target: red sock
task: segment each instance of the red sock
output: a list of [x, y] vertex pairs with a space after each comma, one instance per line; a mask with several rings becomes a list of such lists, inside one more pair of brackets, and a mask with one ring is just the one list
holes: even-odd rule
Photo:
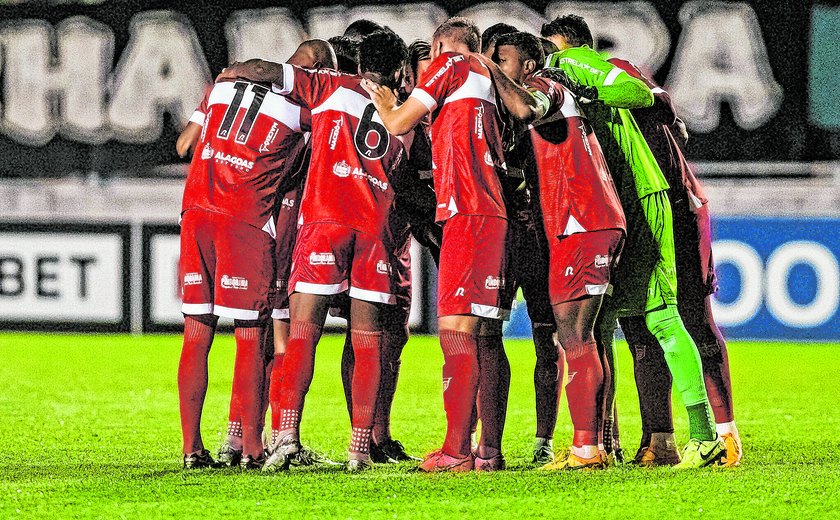
[[604, 382], [604, 373], [596, 342], [573, 342], [568, 340], [564, 346], [569, 370], [569, 380], [566, 386], [566, 390], [571, 419], [574, 427], [574, 435], [573, 444], [578, 447], [586, 445], [598, 445], [598, 438], [601, 406], [599, 402]]
[[490, 458], [501, 452], [503, 431], [505, 423], [511, 374], [509, 362], [505, 352], [501, 335], [477, 336], [478, 355], [480, 371], [479, 384], [480, 405], [479, 410], [482, 426], [481, 438], [479, 448], [480, 455], [484, 458]]
[[448, 455], [464, 457], [470, 455], [470, 419], [477, 395], [479, 378], [479, 369], [477, 355], [477, 339], [475, 335], [463, 332], [448, 330], [440, 330], [440, 340], [445, 362], [443, 368], [444, 403], [447, 419], [447, 431], [442, 451]]
[[233, 400], [239, 408], [241, 417], [243, 437], [243, 455], [249, 455], [253, 457], [261, 457], [263, 450], [259, 416], [261, 409], [261, 400], [263, 389], [264, 367], [263, 345], [261, 335], [262, 327], [236, 327], [235, 331], [236, 347], [236, 356], [233, 381]]
[[284, 353], [275, 354], [270, 375], [269, 396], [272, 420], [271, 424], [272, 430], [272, 444], [276, 439], [276, 434], [279, 430], [280, 418], [280, 396], [282, 395], [281, 388], [282, 369], [284, 358]]
[[282, 373], [279, 391], [278, 408], [280, 415], [279, 432], [284, 433], [288, 432], [295, 436], [299, 435], [299, 425], [305, 397], [312, 380], [314, 369], [315, 348], [320, 338], [322, 328], [318, 325], [306, 322], [292, 322], [286, 351], [282, 366]]
[[534, 327], [533, 334], [536, 352], [536, 362], [534, 372], [534, 380], [537, 424], [536, 431], [536, 437], [547, 439], [552, 439], [556, 425], [560, 387], [559, 383], [564, 367], [564, 357], [560, 356], [561, 350], [553, 340], [553, 327]]
[[375, 442], [382, 443], [391, 439], [390, 424], [390, 416], [397, 385], [401, 363], [400, 357], [408, 336], [404, 333], [395, 334], [385, 331], [382, 337], [381, 371], [379, 393], [377, 399], [373, 430], [373, 438]]
[[382, 333], [356, 330], [352, 330], [351, 335], [355, 361], [352, 382], [352, 428], [353, 432], [350, 447], [351, 452], [366, 454], [370, 452], [370, 444], [375, 410], [379, 389], [381, 369], [381, 353]]
[[208, 366], [207, 359], [213, 339], [215, 327], [201, 322], [187, 315], [185, 319], [184, 340], [178, 371], [178, 382], [181, 424], [183, 437], [183, 453], [192, 453], [204, 449], [200, 429], [200, 423], [203, 405], [208, 385]]

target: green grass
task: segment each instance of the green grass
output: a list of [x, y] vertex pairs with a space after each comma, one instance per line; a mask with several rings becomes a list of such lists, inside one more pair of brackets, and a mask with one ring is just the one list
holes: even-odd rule
[[[741, 469], [676, 472], [667, 469], [647, 470], [621, 467], [594, 473], [539, 473], [528, 465], [534, 428], [533, 349], [526, 341], [506, 342], [514, 373], [504, 446], [511, 470], [496, 474], [424, 475], [407, 472], [411, 466], [381, 467], [365, 475], [349, 476], [339, 471], [295, 471], [282, 475], [245, 474], [232, 470], [185, 472], [180, 469], [180, 439], [176, 385], [179, 336], [97, 336], [0, 334], [0, 517], [247, 517], [459, 517], [469, 513], [493, 517], [624, 518], [836, 517], [840, 489], [840, 417], [837, 407], [840, 344], [733, 343], [730, 348], [738, 420], [746, 451]], [[441, 353], [434, 338], [417, 337], [407, 345], [392, 421], [395, 436], [417, 455], [440, 445], [444, 429], [440, 381]], [[350, 430], [339, 379], [340, 338], [328, 336], [321, 344], [303, 423], [304, 441], [342, 461]], [[203, 429], [208, 448], [215, 449], [225, 425], [234, 349], [232, 336], [221, 336], [211, 352], [211, 377]], [[621, 347], [619, 403], [624, 444], [631, 453], [639, 438], [638, 410], [628, 352]], [[572, 437], [564, 397], [556, 438], [561, 445]], [[683, 414], [677, 413], [677, 437], [684, 442], [688, 430]]]

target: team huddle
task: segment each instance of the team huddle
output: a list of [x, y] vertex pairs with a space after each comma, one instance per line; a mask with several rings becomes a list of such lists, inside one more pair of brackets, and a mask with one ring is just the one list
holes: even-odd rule
[[[520, 288], [526, 301], [537, 355], [534, 376], [537, 417], [533, 462], [548, 470], [600, 469], [623, 462], [614, 396], [617, 377], [613, 336], [619, 323], [632, 352], [644, 434], [633, 464], [685, 468], [740, 464], [742, 449], [734, 419], [726, 345], [711, 315], [710, 296], [715, 290], [707, 201], [681, 150], [688, 136], [666, 93], [629, 62], [599, 54], [584, 19], [570, 14], [544, 24], [539, 37], [499, 23], [480, 33], [473, 21], [455, 16], [439, 26], [430, 40], [406, 44], [393, 31], [365, 19], [352, 23], [341, 37], [304, 41], [284, 64], [254, 59], [223, 69], [176, 143], [180, 156], [193, 151], [182, 207], [180, 271], [185, 329], [178, 378], [185, 469], [237, 465], [246, 470], [283, 471], [299, 465], [339, 465], [301, 444], [300, 421], [314, 369], [315, 351], [328, 313], [348, 319], [341, 374], [352, 427], [346, 469], [353, 473], [384, 463], [416, 460], [421, 472], [505, 470], [502, 444], [511, 374], [501, 331]], [[390, 435], [390, 414], [408, 331], [411, 284], [411, 237], [430, 251], [438, 269], [437, 308], [447, 429], [441, 448], [419, 460]], [[202, 442], [200, 420], [208, 382], [207, 359], [219, 316], [234, 319], [236, 352], [227, 436], [215, 460]], [[574, 431], [569, 450], [553, 450], [559, 394], [564, 387]], [[674, 435], [670, 390], [675, 383], [689, 416], [690, 439], [679, 451]], [[262, 435], [270, 406], [271, 435]]]

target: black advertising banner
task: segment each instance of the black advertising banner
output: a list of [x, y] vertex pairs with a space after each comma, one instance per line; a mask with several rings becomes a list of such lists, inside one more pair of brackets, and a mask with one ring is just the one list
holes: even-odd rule
[[449, 15], [461, 14], [475, 19], [482, 28], [501, 21], [535, 32], [544, 21], [560, 14], [577, 13], [588, 19], [600, 47], [635, 62], [668, 88], [694, 136], [689, 145], [689, 156], [697, 160], [829, 160], [840, 156], [839, 89], [831, 88], [838, 75], [836, 27], [840, 27], [840, 9], [818, 3], [775, 1], [747, 2], [650, 0], [623, 2], [573, 1], [418, 2], [382, 3], [304, 1], [279, 5], [273, 2], [105, 1], [17, 2], [0, 6], [0, 75], [0, 177], [64, 176], [89, 172], [118, 175], [145, 175], [166, 172], [166, 166], [179, 163], [173, 144], [212, 76], [231, 60], [261, 57], [280, 61], [289, 56], [299, 41], [308, 36], [327, 38], [341, 33], [349, 22], [364, 17], [389, 25], [406, 39], [429, 38], [435, 26]]

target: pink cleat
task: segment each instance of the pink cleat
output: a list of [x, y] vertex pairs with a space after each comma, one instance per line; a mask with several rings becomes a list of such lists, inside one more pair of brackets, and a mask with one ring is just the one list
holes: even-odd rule
[[442, 472], [468, 472], [473, 470], [474, 462], [472, 455], [468, 455], [465, 457], [457, 457], [446, 454], [439, 450], [427, 456], [423, 462], [417, 467], [418, 471], [427, 473]]

